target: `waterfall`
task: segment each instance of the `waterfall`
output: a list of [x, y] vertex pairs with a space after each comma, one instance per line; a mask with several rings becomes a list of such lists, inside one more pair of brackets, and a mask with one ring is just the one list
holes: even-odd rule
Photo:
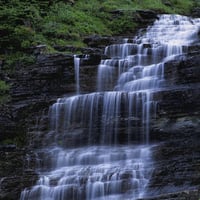
[[153, 25], [147, 28], [146, 34], [136, 36], [133, 40], [125, 39], [123, 44], [114, 44], [106, 47], [105, 53], [109, 59], [102, 60], [98, 67], [97, 88], [98, 92], [79, 95], [79, 62], [78, 58], [74, 57], [74, 61], [76, 70], [76, 85], [77, 95], [71, 97], [58, 99], [56, 103], [51, 106], [49, 110], [50, 122], [50, 130], [44, 139], [49, 144], [38, 152], [43, 161], [43, 165], [38, 171], [39, 175], [39, 179], [36, 185], [31, 188], [25, 189], [21, 194], [21, 200], [108, 200], [137, 199], [145, 196], [146, 189], [150, 180], [153, 167], [150, 139], [150, 131], [151, 119], [156, 115], [156, 103], [153, 97], [155, 92], [167, 87], [164, 74], [166, 61], [177, 59], [179, 55], [184, 55], [187, 51], [187, 46], [194, 42], [198, 39], [198, 34], [200, 27], [200, 20], [178, 15], [160, 15]]
[[79, 79], [80, 73], [80, 58], [75, 55], [74, 56], [74, 65], [75, 73], [76, 87], [76, 94], [78, 95], [80, 92], [80, 79], [79, 81], [80, 77]]

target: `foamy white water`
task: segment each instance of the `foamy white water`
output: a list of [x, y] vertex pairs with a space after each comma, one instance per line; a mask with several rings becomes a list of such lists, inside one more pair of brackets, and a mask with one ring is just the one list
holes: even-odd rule
[[42, 173], [38, 182], [31, 190], [26, 190], [21, 194], [21, 199], [28, 199], [32, 200], [38, 199], [42, 200], [59, 199], [63, 200], [70, 199], [102, 199], [118, 199], [139, 197], [144, 193], [144, 189], [148, 182], [151, 170], [151, 165], [148, 166], [151, 156], [149, 147], [141, 146], [120, 146], [116, 147], [102, 146], [90, 146], [92, 147], [87, 147], [65, 150], [67, 149], [55, 148], [45, 150], [45, 157], [52, 160], [47, 160], [52, 170], [48, 172]]
[[76, 94], [78, 95], [80, 92], [80, 58], [75, 55], [74, 56], [74, 65], [75, 73], [76, 87]]

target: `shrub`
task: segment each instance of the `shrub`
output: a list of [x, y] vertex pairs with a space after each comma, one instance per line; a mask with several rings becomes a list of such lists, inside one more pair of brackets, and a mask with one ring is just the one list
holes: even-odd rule
[[10, 87], [9, 86], [5, 81], [1, 80], [0, 81], [0, 95], [6, 94], [8, 92]]

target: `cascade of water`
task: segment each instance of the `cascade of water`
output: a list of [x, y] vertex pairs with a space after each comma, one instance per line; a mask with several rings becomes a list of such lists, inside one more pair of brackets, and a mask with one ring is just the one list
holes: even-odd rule
[[[24, 190], [21, 195], [21, 200], [105, 200], [137, 199], [144, 196], [146, 187], [150, 178], [152, 169], [151, 150], [151, 145], [148, 144], [149, 138], [150, 119], [155, 113], [156, 103], [153, 99], [153, 94], [165, 86], [164, 73], [164, 63], [169, 60], [175, 59], [178, 55], [182, 54], [188, 49], [185, 47], [195, 41], [198, 37], [198, 32], [200, 28], [200, 20], [178, 15], [162, 15], [155, 22], [153, 26], [149, 27], [144, 35], [135, 37], [130, 44], [126, 38], [123, 44], [117, 44], [106, 47], [105, 54], [111, 59], [102, 60], [99, 66], [97, 84], [98, 92], [84, 95], [78, 95], [71, 97], [58, 99], [56, 103], [50, 107], [50, 116], [51, 134], [47, 135], [46, 139], [50, 141], [50, 148], [40, 150], [44, 155], [43, 166], [50, 171], [41, 172], [40, 178], [35, 186], [30, 189]], [[76, 131], [71, 134], [72, 130], [76, 130], [81, 128], [82, 137], [87, 138], [87, 142], [79, 148], [65, 148], [69, 142], [80, 136]], [[132, 142], [143, 143], [143, 145], [135, 145], [134, 147]], [[76, 61], [74, 63], [79, 66], [79, 60], [75, 57]], [[79, 93], [79, 86], [77, 86], [77, 93]], [[77, 79], [77, 85], [79, 85], [79, 79]]]
[[[142, 131], [148, 143], [149, 126], [151, 114], [151, 110], [155, 110], [154, 106], [155, 104], [152, 99], [152, 94], [164, 85], [164, 62], [175, 59], [177, 56], [182, 54], [187, 51], [187, 46], [198, 39], [199, 19], [192, 19], [184, 16], [176, 15], [161, 15], [159, 19], [155, 21], [154, 25], [148, 28], [146, 33], [142, 36], [133, 38], [134, 43], [127, 43], [126, 39], [124, 44], [117, 44], [109, 46], [105, 49], [105, 54], [111, 58], [104, 61], [103, 59], [104, 66], [103, 73], [106, 74], [106, 79], [110, 80], [109, 85], [112, 85], [115, 89], [115, 91], [124, 91], [132, 94], [129, 98], [129, 102], [134, 101], [137, 106], [141, 104], [142, 121], [143, 125]], [[99, 91], [104, 91], [107, 86], [103, 80], [98, 78], [98, 84]], [[138, 111], [134, 114], [131, 109], [129, 114], [127, 115], [138, 118]], [[113, 77], [115, 75], [117, 71], [119, 76], [116, 86]], [[99, 75], [103, 72], [100, 64], [99, 69]], [[109, 71], [111, 67], [113, 72]]]
[[80, 67], [80, 58], [75, 55], [74, 56], [74, 65], [75, 73], [76, 87], [76, 93], [79, 94], [80, 94], [80, 82], [79, 78], [80, 74], [79, 75]]
[[26, 199], [33, 200], [37, 199], [42, 200], [48, 200], [53, 199], [57, 200], [86, 199], [90, 200], [105, 199], [119, 199], [139, 197], [144, 191], [145, 186], [148, 182], [150, 174], [147, 172], [146, 165], [150, 158], [150, 154], [149, 147], [135, 147], [133, 146], [129, 147], [125, 146], [117, 147], [102, 146], [100, 147], [93, 147], [63, 150], [65, 149], [54, 148], [49, 150], [48, 154], [51, 159], [54, 170], [45, 175], [41, 175], [36, 186], [35, 186], [30, 190], [26, 190], [21, 194], [21, 199]]

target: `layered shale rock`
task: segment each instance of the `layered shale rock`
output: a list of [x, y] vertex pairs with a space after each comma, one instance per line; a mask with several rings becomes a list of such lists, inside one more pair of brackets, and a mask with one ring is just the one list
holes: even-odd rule
[[200, 60], [199, 59], [199, 51], [188, 55], [180, 62], [170, 62], [165, 64], [165, 74], [166, 80], [173, 83], [173, 87], [169, 90], [159, 92], [155, 96], [156, 99], [161, 99], [158, 101], [157, 120], [152, 121], [151, 132], [151, 141], [162, 141], [154, 150], [155, 168], [149, 187], [149, 195], [154, 197], [149, 199], [172, 199], [177, 200], [182, 199], [193, 200], [198, 200], [200, 196], [199, 192], [200, 184], [199, 186], [200, 172], [200, 156], [199, 152], [200, 144], [200, 105], [199, 101], [200, 95], [200, 89], [199, 78], [200, 74], [199, 67]]
[[37, 179], [37, 175], [35, 172], [36, 162], [35, 155], [31, 152], [25, 149], [20, 149], [13, 145], [0, 145], [0, 199], [3, 200], [11, 200], [18, 199], [20, 193], [23, 188], [33, 184]]

